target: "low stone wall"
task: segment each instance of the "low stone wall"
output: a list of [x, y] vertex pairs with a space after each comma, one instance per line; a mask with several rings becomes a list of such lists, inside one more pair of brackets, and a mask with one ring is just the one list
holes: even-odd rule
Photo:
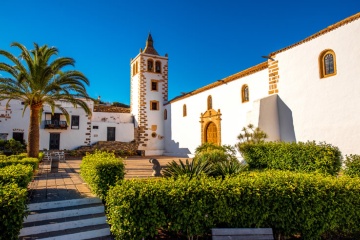
[[76, 150], [74, 150], [70, 151], [69, 155], [79, 156], [83, 156], [86, 155], [86, 151], [91, 153], [95, 150], [101, 150], [106, 151], [115, 152], [116, 155], [121, 156], [126, 156], [139, 155], [142, 153], [137, 150], [139, 145], [137, 142], [128, 142], [108, 141], [101, 141], [97, 142], [91, 146], [83, 146]]

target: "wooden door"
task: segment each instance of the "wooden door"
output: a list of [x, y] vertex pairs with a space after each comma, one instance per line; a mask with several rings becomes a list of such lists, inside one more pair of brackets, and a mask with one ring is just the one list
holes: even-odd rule
[[206, 128], [206, 142], [210, 143], [214, 143], [216, 146], [218, 143], [217, 132], [217, 128], [215, 124], [212, 122], [210, 122]]
[[115, 127], [107, 127], [107, 141], [115, 141]]
[[60, 133], [50, 133], [49, 150], [59, 150], [60, 142]]

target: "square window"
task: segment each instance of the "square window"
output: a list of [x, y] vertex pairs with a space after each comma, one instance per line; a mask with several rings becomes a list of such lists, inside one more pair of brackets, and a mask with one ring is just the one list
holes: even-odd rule
[[71, 129], [79, 129], [79, 116], [73, 115], [71, 119]]
[[150, 110], [159, 110], [159, 102], [157, 101], [151, 101], [150, 104]]
[[151, 90], [154, 91], [158, 91], [158, 82], [154, 81], [152, 81], [151, 84]]

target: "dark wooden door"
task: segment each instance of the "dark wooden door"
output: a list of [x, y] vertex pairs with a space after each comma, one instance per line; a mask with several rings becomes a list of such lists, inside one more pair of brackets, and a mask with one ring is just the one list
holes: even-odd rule
[[60, 133], [50, 133], [49, 150], [59, 150], [60, 144]]
[[107, 127], [107, 141], [115, 141], [115, 127]]

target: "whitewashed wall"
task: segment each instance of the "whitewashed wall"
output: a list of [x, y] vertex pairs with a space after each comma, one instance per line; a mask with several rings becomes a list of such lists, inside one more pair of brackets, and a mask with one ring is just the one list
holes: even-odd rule
[[[312, 140], [321, 141], [325, 141], [339, 147], [343, 154], [360, 154], [360, 47], [360, 20], [356, 20], [314, 39], [288, 50], [277, 54], [274, 58], [279, 61], [279, 73], [280, 77], [278, 86], [280, 98], [292, 112], [296, 141], [303, 141]], [[319, 66], [318, 59], [321, 52], [326, 49], [332, 49], [335, 53], [336, 57], [337, 75], [321, 79], [319, 76]]]
[[[213, 109], [220, 110], [222, 114], [221, 119], [221, 144], [225, 144], [234, 145], [237, 141], [237, 137], [243, 127], [248, 124], [248, 112], [252, 110], [253, 106], [252, 102], [268, 95], [268, 70], [266, 69], [239, 79], [219, 86], [184, 99], [166, 105], [168, 112], [168, 119], [165, 123], [166, 143], [165, 142], [166, 154], [184, 155], [186, 154], [190, 156], [194, 153], [195, 148], [201, 144], [201, 133], [200, 114], [207, 110], [207, 99], [210, 94], [212, 98]], [[248, 84], [250, 101], [246, 103], [242, 103], [241, 94], [241, 89], [244, 84]], [[187, 107], [187, 116], [183, 118], [183, 106], [185, 103]]]
[[[130, 142], [134, 140], [134, 129], [133, 118], [132, 114], [128, 113], [122, 113], [100, 112], [93, 112], [91, 123], [92, 125], [91, 133], [91, 137], [92, 143], [99, 141], [107, 141], [107, 127], [115, 127], [115, 141], [126, 142]], [[94, 125], [98, 127], [97, 129], [94, 129]]]

